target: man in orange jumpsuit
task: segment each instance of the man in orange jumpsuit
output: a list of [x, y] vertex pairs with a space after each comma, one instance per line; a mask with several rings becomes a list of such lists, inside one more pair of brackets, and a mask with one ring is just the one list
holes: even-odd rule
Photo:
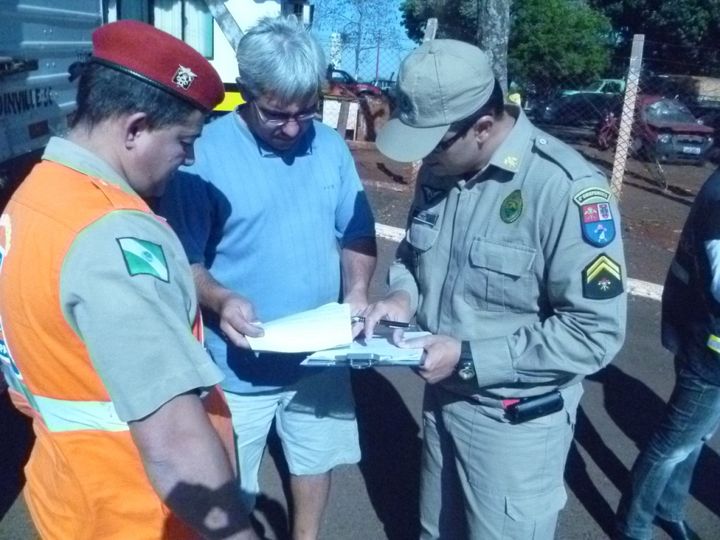
[[0, 359], [15, 405], [32, 417], [36, 440], [26, 471], [26, 500], [35, 525], [43, 538], [74, 539], [146, 539], [215, 538], [256, 539], [236, 488], [229, 411], [216, 386], [222, 377], [192, 332], [198, 326], [196, 292], [183, 248], [170, 228], [150, 211], [143, 198], [157, 196], [176, 167], [193, 161], [193, 143], [200, 134], [206, 113], [223, 98], [223, 85], [208, 61], [178, 39], [137, 21], [122, 21], [104, 26], [93, 32], [93, 55], [87, 63], [74, 65], [70, 71], [79, 76], [78, 107], [67, 139], [51, 138], [41, 162], [17, 190], [0, 219]]

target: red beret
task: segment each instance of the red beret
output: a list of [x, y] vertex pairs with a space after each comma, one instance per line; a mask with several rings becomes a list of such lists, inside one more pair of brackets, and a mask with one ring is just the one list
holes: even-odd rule
[[93, 60], [131, 75], [184, 99], [203, 110], [209, 111], [222, 101], [224, 94], [223, 84], [217, 73], [208, 61], [197, 51], [182, 41], [150, 25], [134, 20], [122, 20], [104, 25], [93, 32]]

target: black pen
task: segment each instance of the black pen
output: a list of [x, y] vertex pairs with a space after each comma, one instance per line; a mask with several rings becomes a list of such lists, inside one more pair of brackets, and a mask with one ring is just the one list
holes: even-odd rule
[[[402, 322], [389, 320], [385, 319], [380, 319], [376, 324], [390, 328], [410, 328], [410, 323], [406, 322]], [[365, 316], [351, 316], [351, 323], [365, 322]]]

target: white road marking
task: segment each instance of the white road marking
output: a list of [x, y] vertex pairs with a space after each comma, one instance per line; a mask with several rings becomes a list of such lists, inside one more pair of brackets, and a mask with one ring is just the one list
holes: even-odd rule
[[[632, 278], [627, 278], [627, 292], [633, 295], [642, 297], [657, 301], [661, 300], [663, 288], [661, 285]], [[405, 230], [397, 227], [376, 223], [376, 235], [381, 238], [395, 242], [399, 242], [405, 237]]]

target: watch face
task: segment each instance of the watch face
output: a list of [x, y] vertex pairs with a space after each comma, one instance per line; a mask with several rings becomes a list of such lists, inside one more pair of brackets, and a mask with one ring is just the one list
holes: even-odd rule
[[457, 373], [460, 378], [465, 381], [469, 380], [475, 377], [475, 372], [474, 367], [471, 361], [465, 360], [461, 360], [459, 364], [458, 363]]

